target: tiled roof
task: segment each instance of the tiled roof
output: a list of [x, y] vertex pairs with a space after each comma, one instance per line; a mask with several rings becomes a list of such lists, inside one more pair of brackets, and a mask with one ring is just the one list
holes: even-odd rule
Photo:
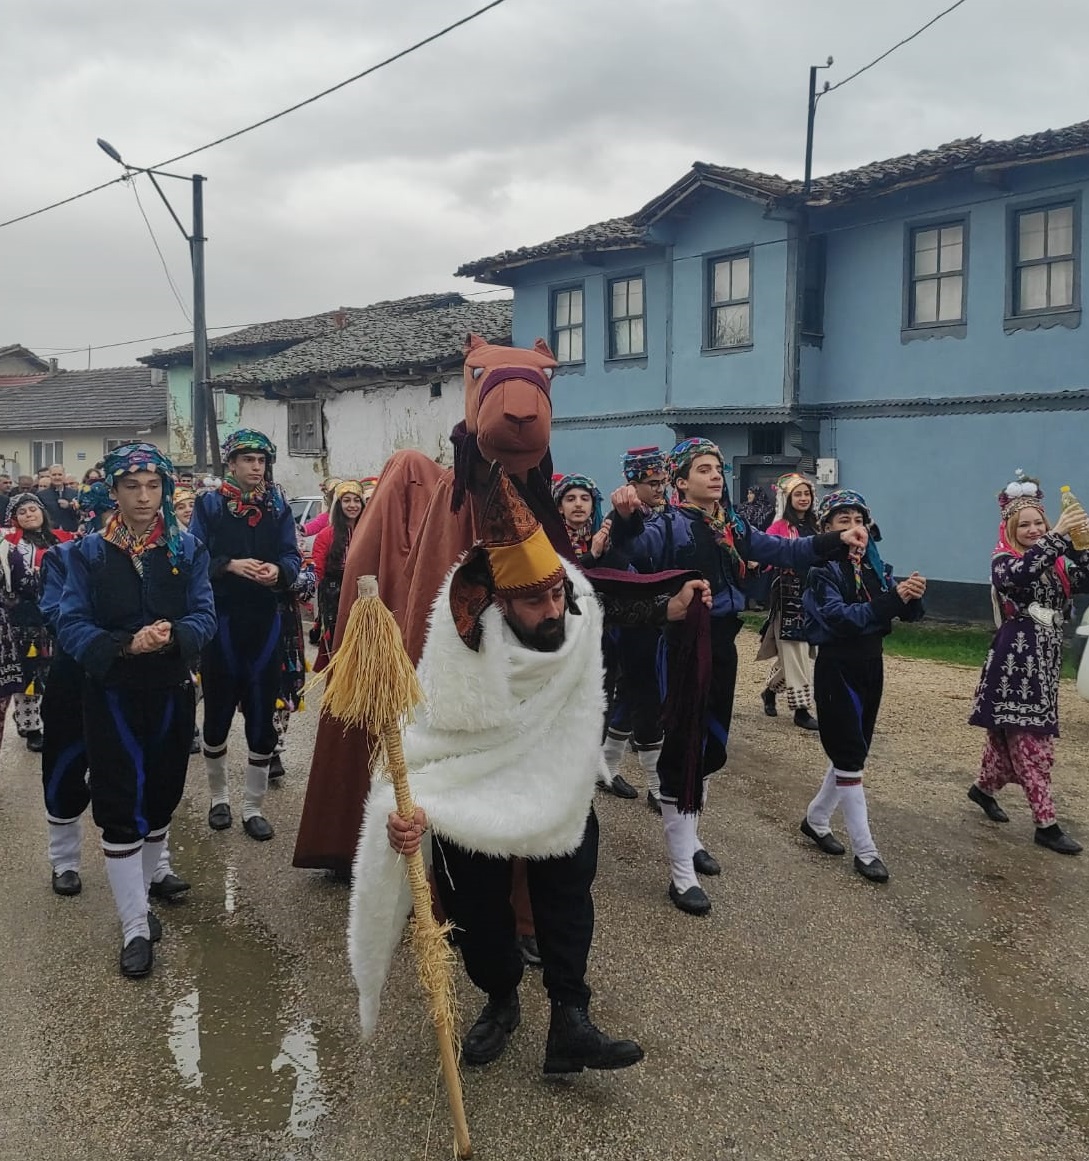
[[[955, 140], [937, 147], [813, 179], [806, 204], [812, 207], [843, 205], [863, 198], [876, 197], [907, 184], [923, 182], [967, 169], [1029, 161], [1089, 150], [1089, 120], [1056, 130], [1049, 130], [1005, 140], [992, 141], [974, 137]], [[580, 253], [632, 248], [649, 243], [649, 226], [699, 186], [708, 186], [769, 203], [796, 205], [803, 201], [803, 181], [745, 169], [695, 162], [690, 171], [634, 214], [578, 230], [543, 243], [508, 251], [462, 265], [455, 274], [487, 281], [500, 272], [536, 260]]]
[[508, 342], [511, 334], [512, 300], [472, 301], [455, 294], [442, 297], [446, 305], [421, 310], [419, 298], [376, 304], [359, 312], [349, 326], [297, 344], [280, 353], [216, 376], [216, 385], [244, 387], [259, 384], [279, 384], [365, 372], [391, 372], [432, 367], [460, 359], [466, 334], [472, 331], [491, 341]]
[[491, 257], [464, 264], [455, 271], [456, 276], [474, 277], [492, 270], [509, 268], [543, 258], [550, 258], [587, 251], [598, 252], [636, 248], [646, 243], [646, 231], [636, 224], [632, 216], [610, 219], [553, 239], [544, 243], [507, 251]]
[[0, 392], [0, 430], [31, 430], [66, 431], [90, 428], [138, 428], [162, 426], [167, 421], [167, 384], [153, 382], [154, 372], [147, 367], [127, 366], [83, 371], [56, 371], [43, 376], [26, 377], [24, 384], [10, 386]]
[[9, 358], [16, 358], [35, 365], [36, 370], [47, 371], [49, 367], [48, 361], [39, 357], [33, 351], [20, 344], [16, 343], [0, 347], [0, 359]]
[[[273, 353], [309, 339], [335, 333], [377, 309], [396, 311], [424, 309], [459, 301], [461, 296], [455, 293], [429, 294], [374, 304], [368, 307], [346, 307], [296, 319], [284, 319], [252, 325], [227, 334], [209, 338], [208, 347], [210, 356], [224, 357], [233, 354], [249, 354], [269, 347]], [[137, 361], [153, 368], [192, 363], [192, 346], [191, 342], [141, 357]]]

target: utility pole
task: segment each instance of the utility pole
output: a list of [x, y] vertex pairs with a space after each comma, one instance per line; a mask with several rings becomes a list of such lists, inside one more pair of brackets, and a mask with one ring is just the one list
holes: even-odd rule
[[[209, 378], [205, 298], [205, 274], [204, 255], [205, 241], [203, 219], [203, 176], [195, 173], [192, 178], [192, 234], [190, 242], [193, 284], [193, 328], [194, 332], [191, 401], [195, 471], [204, 472], [208, 467], [208, 382]], [[211, 418], [214, 425], [214, 409]]]
[[[809, 85], [807, 115], [807, 129], [803, 194], [808, 196], [811, 188], [815, 117], [818, 98], [816, 90], [817, 72], [822, 69], [830, 68], [834, 63], [833, 58], [829, 56], [824, 66], [811, 66], [809, 72]], [[823, 91], [827, 91], [829, 85], [826, 81]]]

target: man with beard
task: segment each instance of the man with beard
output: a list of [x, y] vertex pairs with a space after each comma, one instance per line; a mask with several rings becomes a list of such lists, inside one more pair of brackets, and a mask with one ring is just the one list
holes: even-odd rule
[[[594, 917], [591, 887], [597, 868], [598, 824], [592, 805], [599, 768], [599, 740], [604, 703], [600, 643], [604, 614], [589, 582], [575, 566], [561, 561], [544, 531], [506, 476], [496, 468], [480, 521], [481, 540], [446, 579], [433, 605], [430, 632], [417, 670], [426, 701], [403, 741], [418, 810], [410, 823], [394, 812], [392, 786], [376, 781], [368, 803], [354, 871], [349, 948], [364, 1034], [373, 1032], [382, 984], [410, 902], [398, 855], [415, 853], [424, 830], [431, 826], [435, 879], [444, 910], [454, 923], [468, 975], [488, 1000], [463, 1042], [463, 1061], [477, 1067], [500, 1056], [521, 1019], [517, 989], [523, 973], [511, 903], [512, 861], [524, 857], [551, 1016], [544, 1063], [545, 1074], [626, 1068], [642, 1059], [644, 1051], [632, 1040], [614, 1040], [594, 1026], [587, 1011], [591, 993], [585, 978]], [[659, 621], [683, 619], [693, 599], [711, 600], [706, 582], [689, 579], [672, 598], [663, 592], [656, 603]]]

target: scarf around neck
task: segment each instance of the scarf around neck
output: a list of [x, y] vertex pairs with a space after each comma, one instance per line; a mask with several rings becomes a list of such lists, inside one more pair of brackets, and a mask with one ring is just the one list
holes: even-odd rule
[[741, 557], [735, 545], [735, 535], [741, 532], [733, 517], [733, 513], [725, 511], [720, 504], [716, 503], [713, 510], [709, 513], [694, 503], [685, 502], [676, 505], [682, 510], [696, 517], [709, 527], [716, 543], [726, 554], [732, 563], [738, 577], [743, 580], [746, 575], [746, 563]]
[[263, 481], [250, 491], [244, 491], [232, 476], [228, 475], [223, 481], [219, 490], [226, 500], [228, 510], [232, 516], [244, 518], [251, 527], [256, 527], [269, 506], [268, 502], [269, 492], [266, 482]]
[[143, 555], [165, 541], [165, 523], [161, 513], [157, 515], [151, 527], [142, 535], [135, 534], [123, 520], [119, 514], [115, 512], [110, 517], [102, 533], [104, 539], [128, 555], [138, 574], [143, 577]]

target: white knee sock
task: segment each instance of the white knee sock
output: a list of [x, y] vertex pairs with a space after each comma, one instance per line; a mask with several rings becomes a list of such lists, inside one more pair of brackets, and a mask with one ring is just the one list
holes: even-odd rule
[[160, 882], [168, 875], [173, 874], [169, 844], [169, 831], [167, 831], [159, 845], [160, 851], [158, 859], [152, 875], [152, 882], [156, 883]]
[[831, 833], [831, 819], [840, 802], [840, 791], [836, 784], [836, 773], [833, 765], [829, 764], [820, 789], [811, 801], [807, 809], [806, 816], [808, 823], [819, 836]]
[[611, 779], [616, 777], [619, 771], [619, 765], [624, 753], [628, 746], [630, 735], [608, 729], [602, 748], [602, 755]]
[[150, 938], [148, 922], [147, 889], [144, 881], [142, 843], [134, 846], [122, 846], [103, 843], [107, 876], [114, 898], [122, 929], [123, 945], [127, 945], [133, 939], [139, 936]]
[[700, 886], [693, 865], [693, 857], [697, 848], [696, 827], [696, 815], [679, 813], [676, 804], [662, 802], [663, 825], [672, 881], [676, 889], [682, 893], [694, 886]]
[[[865, 794], [861, 781], [848, 785], [840, 786], [840, 801], [843, 809], [845, 824], [853, 852], [863, 863], [868, 863], [879, 857], [878, 852], [870, 831]], [[852, 778], [858, 775], [847, 775]]]
[[660, 796], [660, 782], [657, 767], [658, 760], [661, 753], [662, 745], [647, 749], [640, 749], [636, 751], [638, 760], [645, 778], [648, 792], [656, 798]]
[[219, 747], [209, 747], [206, 743], [203, 748], [203, 753], [211, 798], [211, 805], [229, 804], [227, 760], [227, 743], [225, 742]]
[[268, 777], [271, 754], [258, 754], [250, 751], [246, 771], [242, 811], [243, 820], [258, 816], [263, 816], [263, 804], [268, 788]]
[[698, 834], [698, 828], [702, 815], [702, 811], [706, 809], [709, 790], [709, 778], [704, 778], [702, 785], [701, 814], [695, 817], [695, 845], [693, 853], [697, 850], [705, 849], [704, 845]]
[[145, 900], [166, 845], [165, 841], [167, 830], [164, 828], [158, 831], [149, 833], [145, 839], [141, 854], [142, 871], [145, 888]]
[[67, 871], [78, 872], [81, 864], [82, 824], [81, 816], [68, 820], [55, 820], [47, 817], [48, 845], [48, 856], [53, 872], [58, 875]]

